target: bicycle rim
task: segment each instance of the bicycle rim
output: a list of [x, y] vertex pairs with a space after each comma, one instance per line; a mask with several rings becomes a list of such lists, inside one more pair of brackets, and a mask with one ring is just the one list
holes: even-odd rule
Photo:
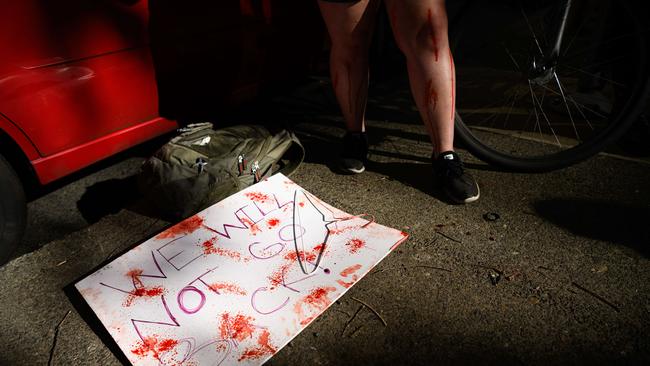
[[588, 158], [619, 138], [636, 117], [647, 93], [648, 44], [642, 22], [626, 1], [573, 1], [560, 54], [551, 72], [542, 75], [533, 69], [545, 56], [553, 37], [549, 20], [559, 16], [561, 1], [546, 1], [533, 5], [523, 1], [478, 3], [464, 15], [463, 21], [475, 25], [463, 28], [463, 33], [453, 40], [457, 74], [457, 104], [456, 135], [474, 155], [489, 163], [517, 171], [546, 171], [561, 168]]

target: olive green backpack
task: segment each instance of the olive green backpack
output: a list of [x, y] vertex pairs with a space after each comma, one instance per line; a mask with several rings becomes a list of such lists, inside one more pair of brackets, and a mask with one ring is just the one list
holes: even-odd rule
[[241, 125], [214, 130], [211, 123], [191, 124], [180, 130], [181, 134], [173, 138], [143, 163], [138, 179], [138, 186], [143, 194], [163, 216], [172, 219], [180, 219], [195, 213], [257, 182], [278, 172], [289, 175], [300, 165], [304, 157], [304, 149], [295, 134], [285, 129], [273, 134], [263, 126]]

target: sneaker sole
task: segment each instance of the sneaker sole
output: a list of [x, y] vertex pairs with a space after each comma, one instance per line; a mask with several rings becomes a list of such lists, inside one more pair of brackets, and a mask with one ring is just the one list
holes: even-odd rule
[[362, 169], [345, 168], [339, 167], [340, 170], [345, 173], [359, 174], [364, 172], [365, 171], [365, 167], [360, 168]]
[[458, 204], [465, 204], [474, 202], [478, 200], [480, 196], [480, 189], [477, 185], [477, 193], [475, 196], [469, 197], [465, 199], [457, 199], [450, 194], [449, 193], [446, 189], [444, 190], [447, 196], [454, 202]]

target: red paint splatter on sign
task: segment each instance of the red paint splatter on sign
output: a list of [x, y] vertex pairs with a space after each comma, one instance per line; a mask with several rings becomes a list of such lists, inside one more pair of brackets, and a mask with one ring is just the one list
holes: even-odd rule
[[149, 298], [162, 295], [164, 293], [164, 289], [160, 286], [148, 288], [146, 288], [140, 278], [143, 271], [140, 269], [134, 269], [129, 271], [126, 275], [131, 278], [134, 288], [132, 291], [128, 292], [128, 295], [124, 301], [123, 306], [127, 307], [132, 305], [134, 300], [137, 298]]
[[268, 220], [267, 219], [267, 223], [270, 230], [271, 229], [276, 226], [280, 223], [280, 220], [276, 218], [272, 218]]
[[365, 247], [366, 243], [363, 240], [355, 238], [350, 240], [346, 243], [346, 245], [350, 253], [356, 253], [360, 250]]
[[150, 337], [145, 337], [142, 342], [138, 342], [138, 346], [130, 351], [140, 357], [144, 357], [149, 355], [151, 353], [156, 359], [160, 360], [160, 353], [166, 353], [174, 349], [178, 345], [178, 341], [171, 339], [167, 339], [159, 340], [154, 336]]
[[204, 219], [197, 215], [196, 215], [179, 223], [156, 236], [156, 239], [162, 239], [173, 238], [177, 236], [190, 234], [195, 231], [203, 225]]
[[300, 207], [304, 207], [305, 203], [304, 202], [300, 202], [299, 205]]
[[315, 289], [308, 295], [302, 300], [302, 302], [311, 306], [318, 309], [324, 310], [331, 302], [327, 295], [331, 292], [336, 291], [336, 288], [332, 287], [320, 287]]
[[304, 326], [309, 324], [312, 320], [316, 318], [316, 316], [313, 316], [306, 318], [301, 321], [300, 320], [300, 324]]
[[356, 274], [353, 278], [353, 281], [351, 282], [346, 282], [340, 279], [336, 281], [338, 284], [345, 288], [349, 288], [350, 287], [354, 284], [356, 279], [354, 277], [356, 277]]
[[359, 270], [362, 266], [361, 264], [357, 264], [346, 268], [342, 271], [340, 273], [341, 276], [346, 277], [349, 275], [354, 273]]
[[284, 274], [288, 271], [291, 266], [291, 263], [287, 264], [284, 264], [269, 276], [268, 277], [269, 280], [272, 286], [279, 286], [283, 284], [284, 284]]
[[246, 296], [245, 295], [247, 294], [245, 290], [242, 289], [238, 286], [237, 285], [224, 282], [215, 282], [217, 283], [210, 284], [209, 287], [212, 290], [218, 293], [227, 293]]
[[286, 254], [284, 258], [289, 260], [296, 261], [297, 261], [298, 257], [299, 255], [301, 260], [302, 261], [315, 262], [317, 257], [318, 256], [314, 253], [306, 253], [303, 251], [295, 252], [297, 251], [290, 251], [290, 252]]
[[242, 354], [238, 360], [240, 361], [248, 359], [255, 359], [274, 354], [277, 352], [277, 348], [271, 344], [269, 340], [270, 336], [270, 331], [264, 329], [258, 338], [258, 347], [253, 347], [247, 348]]
[[314, 246], [313, 249], [314, 251], [318, 252], [322, 251], [325, 247], [326, 246], [325, 243], [321, 243], [321, 244]]
[[269, 200], [269, 196], [265, 194], [257, 192], [249, 192], [244, 194], [247, 197], [251, 200], [257, 202], [263, 203]]
[[221, 317], [220, 332], [222, 339], [233, 339], [239, 341], [252, 337], [255, 330], [255, 328], [250, 322], [255, 320], [251, 317], [238, 314], [232, 318], [229, 313], [223, 313]]
[[241, 218], [240, 220], [246, 225], [248, 226], [252, 235], [256, 235], [257, 233], [261, 232], [261, 229], [254, 223], [250, 220], [246, 218]]
[[223, 248], [215, 246], [218, 237], [214, 237], [209, 240], [204, 242], [201, 246], [205, 255], [216, 254], [221, 256], [225, 256], [238, 261], [242, 259], [241, 254], [235, 251], [230, 250]]

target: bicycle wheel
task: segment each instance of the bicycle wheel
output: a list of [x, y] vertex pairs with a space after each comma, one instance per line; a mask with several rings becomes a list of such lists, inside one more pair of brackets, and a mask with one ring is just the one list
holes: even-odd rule
[[648, 53], [647, 31], [639, 17], [647, 15], [634, 9], [634, 1], [607, 0], [601, 1], [576, 0], [572, 2], [558, 58], [540, 68], [555, 41], [557, 19], [561, 16], [565, 1], [512, 1], [476, 2], [465, 11], [459, 23], [461, 32], [452, 30], [452, 41], [457, 74], [457, 101], [456, 136], [472, 154], [487, 162], [510, 170], [536, 172], [562, 168], [590, 157], [621, 137], [643, 107], [648, 90]]

